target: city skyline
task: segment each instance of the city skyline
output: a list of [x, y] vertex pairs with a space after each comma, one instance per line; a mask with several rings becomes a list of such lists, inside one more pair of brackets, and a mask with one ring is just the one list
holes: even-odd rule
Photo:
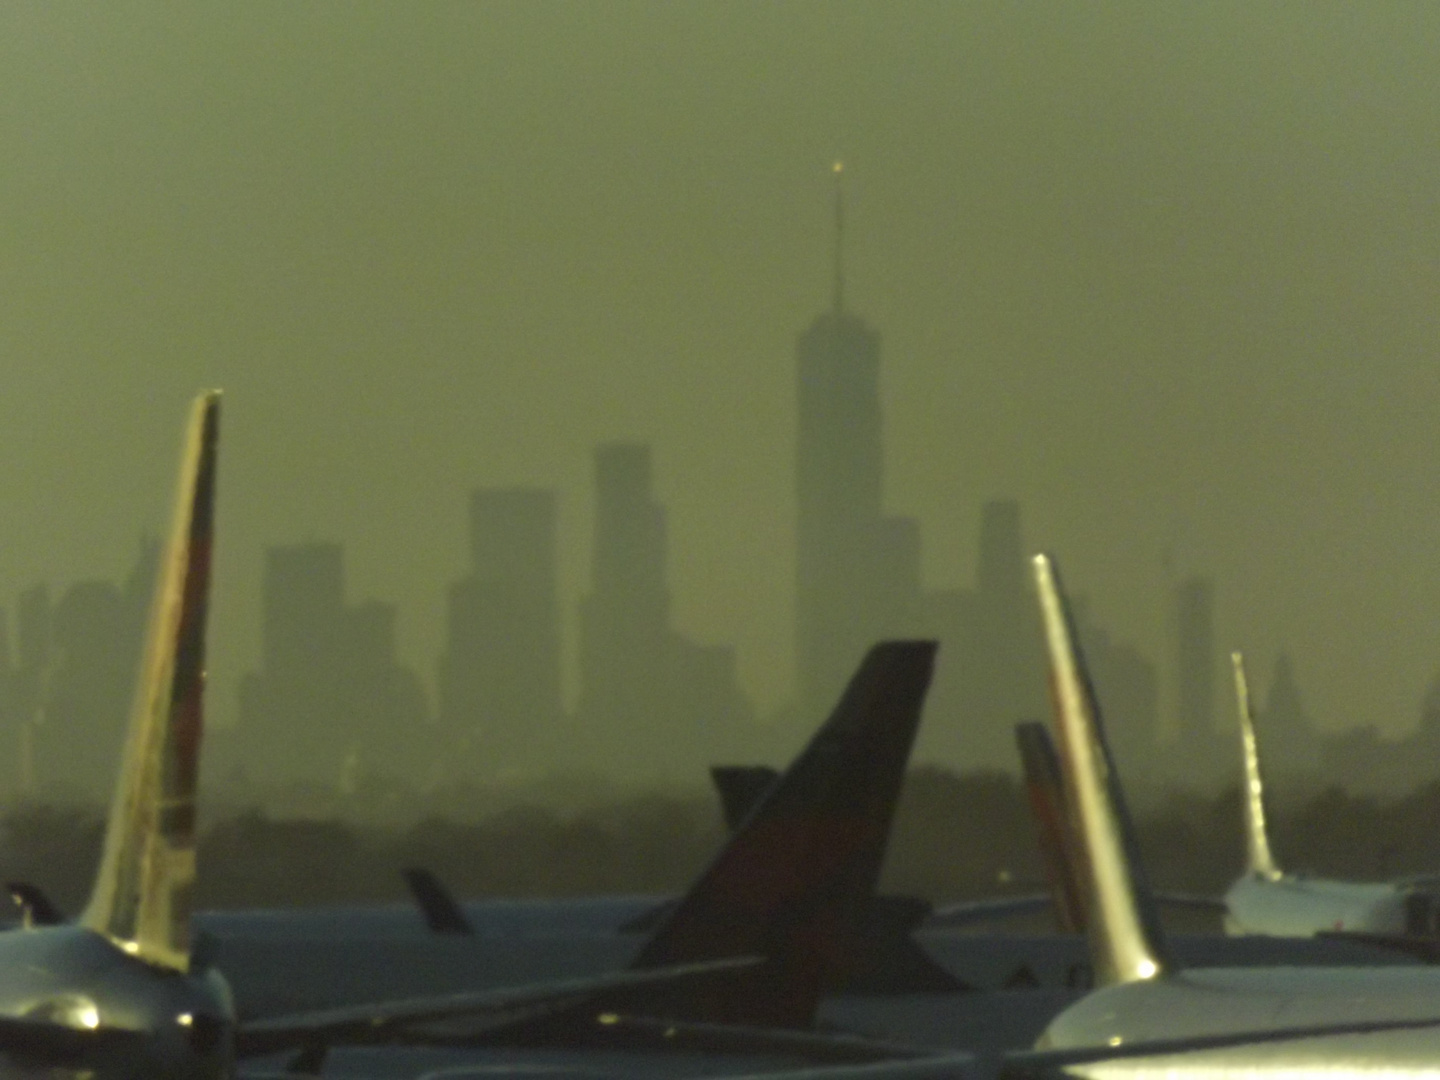
[[138, 535], [162, 521], [177, 415], [198, 386], [224, 386], [231, 458], [220, 496], [213, 663], [217, 723], [259, 658], [264, 547], [320, 539], [345, 542], [352, 594], [396, 605], [400, 656], [432, 688], [449, 584], [466, 573], [465, 495], [474, 488], [532, 484], [558, 490], [559, 587], [570, 657], [588, 577], [591, 448], [621, 438], [653, 447], [655, 498], [667, 508], [673, 625], [702, 643], [734, 643], [743, 687], [767, 713], [793, 695], [793, 340], [829, 302], [831, 163], [843, 157], [850, 186], [847, 305], [884, 335], [886, 514], [919, 522], [925, 588], [969, 586], [982, 505], [999, 496], [1022, 502], [1030, 546], [1053, 549], [1114, 638], [1162, 655], [1173, 586], [1197, 573], [1216, 581], [1216, 646], [1243, 648], [1262, 673], [1286, 650], [1309, 711], [1325, 730], [1374, 723], [1397, 735], [1413, 726], [1440, 659], [1440, 478], [1435, 170], [1439, 107], [1428, 87], [1440, 12], [1399, 1], [1347, 12], [1222, 4], [1194, 12], [1114, 0], [1043, 15], [1006, 4], [676, 5], [619, 1], [608, 6], [321, 4], [181, 15], [160, 4], [84, 13], [23, 1], [0, 13], [0, 133], [10, 151], [0, 179], [0, 348], [9, 381], [0, 410], [0, 595], [126, 574]]

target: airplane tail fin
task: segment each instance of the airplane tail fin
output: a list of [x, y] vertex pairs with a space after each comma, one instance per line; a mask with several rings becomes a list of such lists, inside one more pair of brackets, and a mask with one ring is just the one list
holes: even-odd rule
[[1069, 830], [1062, 776], [1054, 745], [1044, 725], [1034, 720], [1016, 725], [1015, 733], [1032, 813], [1037, 827], [1037, 837], [1059, 931], [1069, 933], [1084, 932], [1086, 924], [1082, 893], [1075, 865], [1074, 842]]
[[1282, 875], [1274, 860], [1269, 842], [1263, 786], [1253, 714], [1243, 654], [1237, 651], [1231, 653], [1236, 693], [1244, 775], [1242, 798], [1247, 840], [1247, 869], [1250, 874], [1270, 880], [1277, 880]]
[[1077, 839], [1077, 869], [1085, 903], [1087, 928], [1097, 983], [1104, 985], [1152, 979], [1176, 968], [1160, 927], [1156, 905], [1140, 861], [1134, 831], [1105, 737], [1098, 705], [1076, 638], [1074, 624], [1056, 568], [1048, 556], [1035, 556], [1033, 566], [1049, 658], [1051, 691], [1068, 809]]
[[474, 928], [449, 890], [431, 871], [423, 867], [411, 867], [403, 870], [402, 875], [428, 928], [432, 933], [465, 936], [474, 936]]
[[783, 1026], [808, 1026], [824, 989], [842, 980], [857, 954], [855, 944], [879, 876], [893, 815], [933, 669], [935, 642], [895, 640], [872, 647], [828, 721], [744, 821], [737, 833], [658, 927], [632, 966], [650, 967], [754, 954], [768, 957], [765, 967], [695, 991], [705, 1000], [681, 1001], [671, 994], [663, 1003], [663, 1012], [676, 1019]]
[[205, 632], [213, 529], [219, 410], [219, 392], [207, 392], [195, 400], [188, 427], [173, 525], [157, 585], [119, 781], [109, 817], [100, 869], [80, 924], [108, 937], [125, 951], [157, 966], [183, 970], [189, 965], [189, 925], [195, 870], [197, 770], [202, 728]]
[[778, 771], [768, 766], [758, 765], [716, 765], [710, 767], [710, 774], [721, 801], [723, 815], [728, 832], [733, 835], [779, 777]]

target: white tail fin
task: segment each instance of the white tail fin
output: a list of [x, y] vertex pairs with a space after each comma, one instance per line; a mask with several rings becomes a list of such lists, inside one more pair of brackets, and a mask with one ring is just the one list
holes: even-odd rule
[[1247, 840], [1247, 870], [1253, 875], [1270, 880], [1279, 879], [1282, 875], [1274, 860], [1269, 842], [1262, 781], [1253, 713], [1243, 655], [1238, 651], [1231, 654], [1234, 676], [1241, 741], [1244, 781], [1243, 802]]
[[1175, 968], [1159, 925], [1156, 906], [1141, 866], [1133, 829], [1106, 741], [1096, 699], [1076, 640], [1073, 622], [1056, 569], [1048, 556], [1038, 555], [1032, 560], [1050, 665], [1051, 693], [1068, 810], [1078, 842], [1077, 866], [1087, 917], [1087, 928], [1097, 984], [1106, 985], [1151, 979]]
[[219, 408], [218, 392], [207, 392], [194, 402], [186, 436], [175, 515], [157, 586], [119, 780], [109, 819], [100, 869], [81, 924], [108, 937], [125, 950], [155, 965], [184, 970], [189, 963], [189, 920], [195, 873], [196, 785], [202, 726], [205, 636], [213, 527]]

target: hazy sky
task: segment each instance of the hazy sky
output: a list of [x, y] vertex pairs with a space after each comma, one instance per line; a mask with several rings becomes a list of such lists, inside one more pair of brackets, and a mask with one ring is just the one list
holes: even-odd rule
[[930, 583], [969, 582], [980, 502], [998, 494], [1023, 499], [1030, 543], [1052, 548], [1103, 624], [1163, 660], [1167, 581], [1193, 571], [1217, 578], [1221, 645], [1249, 648], [1265, 675], [1278, 647], [1291, 649], [1309, 707], [1325, 725], [1409, 726], [1440, 659], [1440, 206], [1440, 4], [1379, 2], [767, 3], [79, 3], [9, 0], [0, 19], [0, 600], [35, 581], [123, 574], [142, 528], [159, 528], [168, 506], [184, 401], [202, 385], [227, 390], [214, 637], [215, 712], [232, 716], [233, 681], [257, 654], [262, 547], [313, 538], [345, 541], [352, 595], [399, 602], [403, 653], [429, 680], [441, 641], [444, 588], [464, 570], [466, 492], [476, 485], [541, 483], [561, 489], [566, 619], [586, 581], [592, 445], [605, 438], [651, 441], [659, 496], [668, 507], [676, 623], [702, 640], [737, 642], [745, 685], [769, 708], [791, 689], [793, 339], [828, 299], [830, 162], [843, 157], [850, 183], [850, 300], [882, 333], [889, 508], [920, 517]]

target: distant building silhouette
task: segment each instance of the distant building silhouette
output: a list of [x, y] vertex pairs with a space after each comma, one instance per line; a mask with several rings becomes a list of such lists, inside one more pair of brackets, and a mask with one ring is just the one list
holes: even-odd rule
[[616, 443], [599, 447], [594, 457], [597, 493], [592, 558], [592, 591], [581, 605], [581, 718], [588, 747], [598, 759], [612, 761], [631, 776], [672, 776], [692, 780], [728, 742], [736, 726], [752, 720], [752, 709], [738, 685], [734, 648], [697, 644], [670, 628], [666, 566], [666, 511], [652, 498], [650, 448], [640, 444]]
[[1218, 664], [1214, 627], [1214, 584], [1208, 578], [1193, 576], [1181, 581], [1174, 592], [1175, 702], [1176, 728], [1171, 767], [1178, 780], [1190, 787], [1207, 790], [1235, 778], [1238, 770], [1237, 736], [1231, 736], [1232, 727], [1227, 725], [1223, 736], [1216, 726], [1216, 692]]
[[517, 488], [475, 490], [470, 504], [471, 574], [449, 588], [446, 645], [439, 664], [439, 717], [446, 736], [457, 752], [449, 768], [462, 768], [477, 777], [507, 770], [546, 769], [556, 752], [558, 727], [562, 717], [557, 567], [556, 496], [549, 490]]
[[1017, 770], [1013, 728], [1018, 721], [1048, 716], [1046, 672], [1037, 611], [1028, 577], [1019, 504], [1012, 500], [992, 500], [982, 507], [976, 584], [973, 589], [931, 590], [923, 596], [923, 632], [941, 639], [936, 676], [927, 708], [925, 748], [960, 769], [991, 768]]
[[17, 779], [20, 792], [28, 796], [36, 794], [40, 783], [37, 755], [38, 728], [51, 658], [51, 607], [48, 588], [42, 584], [31, 587], [20, 595], [17, 614], [17, 654], [9, 705], [17, 730]]
[[395, 661], [395, 606], [374, 601], [349, 606], [345, 599], [342, 547], [331, 542], [268, 548], [265, 561], [261, 671], [245, 674], [240, 685], [239, 745], [242, 763], [250, 779], [273, 783], [307, 783], [326, 788], [354, 781], [357, 773], [387, 775], [409, 780], [421, 778], [436, 756], [434, 730], [427, 722], [424, 694], [416, 676]]
[[158, 544], [147, 538], [127, 579], [120, 585], [100, 580], [83, 580], [68, 587], [52, 608], [45, 590], [27, 592], [22, 599], [20, 677], [26, 710], [39, 698], [30, 740], [22, 740], [22, 754], [34, 755], [22, 768], [33, 768], [31, 779], [43, 793], [100, 802], [113, 787], [124, 740], [158, 563]]
[[836, 285], [831, 309], [823, 313], [799, 336], [796, 353], [797, 399], [796, 493], [797, 497], [797, 586], [796, 601], [798, 678], [802, 711], [818, 716], [829, 707], [870, 645], [879, 638], [915, 632], [921, 621], [919, 532], [915, 520], [882, 515], [883, 446], [879, 386], [880, 343], [877, 332], [844, 308], [841, 233], [843, 207], [837, 189]]
[[1084, 619], [1078, 631], [1103, 718], [1107, 739], [1123, 782], [1132, 798], [1149, 798], [1164, 788], [1171, 779], [1158, 745], [1160, 692], [1156, 667], [1131, 644], [1114, 640], [1108, 632]]
[[1277, 657], [1264, 706], [1257, 720], [1257, 736], [1267, 773], [1271, 775], [1296, 774], [1314, 776], [1321, 767], [1321, 741], [1304, 706], [1296, 680], [1293, 664], [1288, 654], [1282, 651]]

